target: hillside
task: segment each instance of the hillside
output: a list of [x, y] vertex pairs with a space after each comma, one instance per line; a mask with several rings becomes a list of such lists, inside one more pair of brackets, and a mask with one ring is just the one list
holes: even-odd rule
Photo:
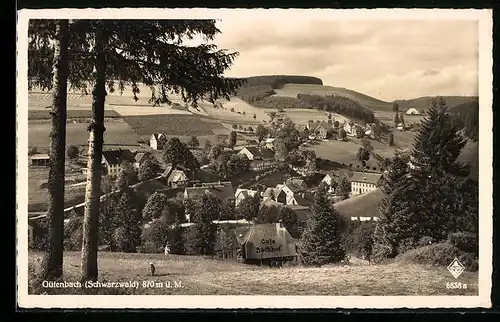
[[476, 100], [460, 104], [450, 108], [449, 110], [451, 114], [455, 115], [457, 124], [458, 126], [463, 127], [465, 135], [474, 141], [479, 141], [479, 102], [476, 98]]
[[348, 219], [352, 217], [358, 217], [361, 215], [364, 217], [380, 217], [379, 205], [381, 200], [382, 200], [383, 194], [379, 187], [377, 189], [368, 193], [363, 194], [355, 196], [345, 200], [338, 202], [334, 204], [334, 208], [338, 211], [340, 215]]
[[[427, 110], [431, 105], [433, 100], [438, 98], [438, 96], [428, 96], [426, 97], [421, 97], [413, 99], [407, 100], [398, 100], [394, 101], [398, 104], [400, 111], [406, 111], [410, 108], [415, 108], [418, 110]], [[474, 102], [478, 100], [478, 96], [440, 96], [445, 100], [449, 108], [453, 108], [458, 105]]]

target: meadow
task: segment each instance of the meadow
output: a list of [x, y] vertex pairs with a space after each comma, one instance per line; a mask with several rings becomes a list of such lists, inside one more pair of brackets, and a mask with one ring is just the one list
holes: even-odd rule
[[[466, 272], [460, 277], [460, 281], [467, 284], [467, 289], [451, 290], [446, 288], [446, 283], [456, 281], [444, 267], [434, 267], [421, 265], [393, 263], [380, 265], [353, 264], [349, 266], [329, 265], [319, 268], [296, 266], [289, 266], [279, 269], [239, 264], [233, 261], [221, 261], [199, 256], [188, 256], [153, 254], [132, 254], [100, 252], [98, 259], [100, 281], [118, 282], [135, 281], [151, 281], [165, 285], [169, 281], [171, 286], [180, 282], [181, 287], [160, 287], [129, 289], [117, 289], [93, 290], [92, 294], [201, 295], [305, 295], [360, 296], [377, 295], [382, 296], [395, 295], [477, 295], [477, 291], [478, 273]], [[80, 252], [64, 252], [64, 281], [78, 281], [80, 272]], [[76, 294], [83, 291], [78, 289], [42, 289], [38, 287], [37, 292], [45, 291], [57, 294]], [[41, 256], [40, 252], [30, 252], [29, 261], [33, 268], [32, 273], [37, 271]], [[149, 276], [149, 261], [156, 265], [156, 276]], [[33, 295], [33, 288], [28, 292]]]
[[[51, 119], [50, 109], [33, 109], [28, 111], [28, 120], [47, 120]], [[89, 109], [71, 109], [67, 111], [67, 119], [87, 119], [92, 117], [92, 111]], [[121, 115], [114, 110], [109, 110], [105, 110], [105, 119], [112, 118], [112, 119], [121, 118]]]
[[149, 137], [152, 133], [157, 132], [164, 133], [165, 135], [188, 136], [195, 136], [214, 135], [214, 130], [226, 129], [217, 121], [204, 118], [194, 115], [173, 115], [131, 115], [123, 117], [126, 123], [139, 135], [149, 139]]
[[[123, 121], [117, 119], [112, 122], [105, 122], [106, 131], [104, 133], [104, 148], [116, 148], [120, 147], [125, 148], [133, 148], [138, 146], [138, 142], [140, 138], [129, 126], [128, 124]], [[29, 122], [28, 127], [28, 147], [36, 147], [39, 152], [49, 148], [49, 136], [51, 129], [51, 124], [49, 120], [41, 122], [39, 121], [33, 122]], [[88, 144], [89, 132], [87, 131], [88, 123], [68, 123], [66, 126], [66, 145], [87, 146]]]

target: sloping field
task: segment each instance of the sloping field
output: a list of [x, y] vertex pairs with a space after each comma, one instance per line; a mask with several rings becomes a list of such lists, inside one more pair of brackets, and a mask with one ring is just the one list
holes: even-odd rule
[[[317, 158], [320, 158], [333, 161], [341, 164], [343, 163], [346, 165], [352, 164], [354, 169], [360, 163], [357, 158], [357, 153], [360, 145], [355, 142], [351, 140], [345, 142], [343, 141], [332, 140], [325, 142], [317, 142], [316, 144], [305, 146], [300, 147], [301, 150], [313, 150], [316, 154]], [[377, 162], [371, 158], [366, 164], [371, 167], [378, 166]]]
[[[309, 120], [318, 121], [328, 121], [327, 115], [325, 112], [313, 109], [288, 109], [284, 111], [284, 112], [290, 120], [296, 124], [306, 124]], [[338, 121], [341, 123], [349, 120], [345, 116], [339, 115], [341, 114], [332, 113], [333, 121]]]
[[276, 92], [275, 96], [297, 97], [297, 94], [308, 94], [324, 96], [329, 95], [337, 95], [346, 97], [358, 101], [362, 105], [366, 106], [373, 109], [386, 109], [391, 108], [392, 104], [366, 95], [358, 92], [343, 88], [322, 85], [304, 84], [286, 84], [280, 89], [275, 89]]
[[[245, 104], [241, 104], [236, 104], [232, 101], [238, 98], [231, 98], [231, 103], [230, 101], [221, 102], [223, 107], [219, 107], [215, 108], [212, 104], [207, 103], [205, 104], [201, 104], [200, 108], [209, 116], [216, 119], [226, 122], [230, 122], [240, 124], [251, 124], [260, 123], [262, 120], [257, 117], [257, 112], [253, 112], [252, 113], [252, 108], [255, 109], [254, 107], [249, 108], [243, 105], [247, 104], [241, 100]], [[264, 117], [269, 118], [267, 115], [263, 114], [260, 116]], [[256, 119], [253, 119], [254, 113], [256, 114]], [[235, 109], [232, 113], [231, 108]]]
[[[109, 123], [105, 123], [106, 130], [104, 133], [104, 147], [126, 147], [137, 146], [140, 138], [124, 121], [117, 120]], [[50, 143], [49, 136], [51, 129], [51, 125], [49, 121], [45, 122], [30, 122], [28, 126], [28, 147], [36, 147], [40, 152], [44, 149], [48, 149]], [[87, 130], [88, 124], [84, 123], [68, 123], [66, 126], [66, 145], [87, 146], [88, 142], [89, 134]]]
[[217, 121], [208, 119], [193, 115], [183, 115], [177, 114], [165, 115], [158, 114], [160, 115], [133, 115], [124, 116], [125, 121], [139, 136], [148, 137], [155, 132], [160, 132], [167, 135], [186, 136], [196, 136], [213, 135], [215, 130], [227, 130]]
[[244, 112], [253, 119], [253, 115], [255, 112], [257, 121], [264, 121], [269, 122], [270, 118], [266, 111], [266, 110], [259, 108], [255, 107], [236, 97], [231, 97], [230, 101], [225, 100], [221, 101], [221, 102], [225, 109], [229, 111], [232, 109], [237, 113], [238, 111], [242, 113]]
[[[28, 120], [46, 120], [51, 119], [50, 109], [33, 109], [28, 111]], [[84, 119], [92, 117], [92, 111], [89, 109], [71, 109], [67, 111], [67, 119]], [[121, 115], [114, 110], [107, 109], [105, 112], [105, 118], [121, 118]]]
[[[239, 264], [233, 261], [221, 261], [195, 256], [186, 256], [155, 254], [132, 254], [101, 252], [98, 257], [99, 279], [113, 282], [138, 281], [141, 286], [137, 288], [108, 289], [93, 291], [99, 294], [138, 294], [207, 295], [335, 295], [339, 296], [372, 295], [477, 295], [478, 273], [464, 272], [459, 281], [468, 285], [466, 290], [452, 290], [446, 288], [446, 283], [456, 281], [446, 268], [417, 265], [404, 265], [396, 263], [384, 265], [354, 265], [346, 267], [331, 265], [319, 268], [301, 267], [288, 267], [276, 269]], [[79, 252], [64, 252], [64, 281], [75, 281], [79, 280], [81, 256]], [[38, 293], [45, 291], [60, 294], [77, 294], [82, 291], [78, 289], [42, 289], [39, 285]], [[143, 288], [142, 281], [162, 282], [164, 287]], [[29, 262], [36, 266], [42, 254], [37, 252], [29, 254]], [[148, 264], [151, 260], [156, 266], [156, 276], [150, 276]], [[181, 287], [173, 287], [176, 282], [181, 283]], [[172, 287], [168, 288], [164, 286], [168, 281]], [[32, 288], [28, 293], [33, 294]]]
[[363, 194], [354, 196], [345, 200], [338, 202], [334, 204], [334, 208], [339, 212], [339, 214], [349, 219], [352, 217], [380, 217], [379, 205], [381, 200], [382, 200], [383, 194], [379, 187], [373, 191]]

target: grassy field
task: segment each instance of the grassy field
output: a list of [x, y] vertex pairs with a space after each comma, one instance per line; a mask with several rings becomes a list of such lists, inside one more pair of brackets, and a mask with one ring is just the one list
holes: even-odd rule
[[[47, 120], [51, 119], [51, 115], [49, 113], [51, 109], [44, 109], [42, 110], [28, 110], [28, 120]], [[67, 110], [67, 119], [82, 119], [91, 118], [92, 114], [91, 110], [85, 110], [82, 109], [78, 110]], [[105, 118], [121, 118], [121, 115], [116, 112], [116, 111], [107, 109], [105, 112]]]
[[222, 100], [221, 102], [225, 110], [229, 111], [233, 108], [236, 113], [236, 115], [240, 115], [236, 112], [246, 113], [246, 116], [252, 117], [253, 121], [253, 114], [256, 113], [256, 121], [263, 122], [263, 121], [268, 122], [271, 120], [265, 109], [257, 108], [236, 97], [232, 97], [230, 101]]
[[[333, 161], [338, 163], [347, 165], [351, 164], [355, 167], [360, 164], [357, 158], [357, 153], [360, 146], [356, 140], [342, 141], [332, 140], [325, 142], [316, 142], [316, 144], [305, 146], [301, 146], [300, 150], [311, 150], [315, 152], [317, 158], [320, 158]], [[378, 166], [377, 162], [371, 158], [366, 164], [371, 167]]]
[[367, 107], [377, 110], [382, 109], [382, 110], [389, 109], [392, 105], [392, 103], [386, 102], [348, 89], [330, 86], [309, 84], [286, 84], [280, 89], [275, 89], [276, 93], [275, 96], [297, 97], [297, 94], [308, 94], [324, 96], [329, 95], [337, 95], [352, 99]]
[[[374, 112], [375, 117], [382, 122], [387, 124], [390, 126], [395, 126], [394, 121], [395, 113], [390, 110], [378, 110]], [[412, 124], [419, 124], [422, 119], [423, 119], [424, 115], [408, 115], [404, 114], [403, 119], [404, 117], [404, 120], [407, 125]]]
[[[28, 169], [28, 211], [43, 211], [47, 210], [47, 201], [48, 193], [47, 188], [40, 187], [42, 183], [46, 183], [48, 179], [48, 167], [34, 167]], [[85, 185], [71, 188], [67, 187], [65, 190], [65, 208], [84, 201]]]
[[193, 115], [137, 115], [135, 116], [124, 116], [125, 122], [139, 135], [149, 138], [150, 135], [155, 132], [160, 132], [167, 135], [186, 136], [196, 136], [213, 135], [215, 130], [226, 130], [218, 121], [208, 119]]
[[[445, 283], [456, 281], [445, 268], [416, 265], [403, 265], [396, 263], [381, 265], [361, 265], [341, 266], [331, 265], [319, 268], [292, 266], [280, 269], [245, 265], [230, 261], [221, 261], [195, 256], [185, 256], [154, 254], [129, 254], [101, 252], [99, 258], [100, 280], [112, 282], [138, 281], [141, 285], [138, 289], [124, 289], [106, 290], [107, 294], [161, 294], [184, 295], [332, 295], [336, 296], [371, 295], [477, 295], [477, 273], [464, 272], [459, 281], [468, 285], [466, 290], [448, 290]], [[78, 281], [80, 272], [80, 252], [65, 252], [64, 265], [64, 281]], [[39, 264], [41, 253], [30, 253], [29, 260], [35, 266]], [[142, 281], [160, 282], [163, 287], [143, 288]], [[149, 276], [149, 268], [147, 264], [151, 261], [155, 263], [157, 275], [153, 277]], [[80, 291], [73, 289], [54, 290], [59, 294], [73, 294]], [[181, 287], [173, 287], [175, 282], [181, 283]], [[170, 281], [171, 288], [164, 287]]]
[[[104, 133], [104, 148], [110, 148], [117, 147], [128, 148], [137, 147], [140, 137], [123, 121], [116, 120], [105, 124], [106, 130]], [[51, 121], [37, 122], [29, 122], [28, 129], [28, 147], [35, 147], [40, 151], [49, 147], [49, 136], [51, 128]], [[66, 133], [67, 131], [66, 142], [67, 146], [71, 145], [82, 146], [87, 146], [88, 142], [89, 134], [87, 130], [88, 124], [84, 123], [68, 123], [66, 126]]]

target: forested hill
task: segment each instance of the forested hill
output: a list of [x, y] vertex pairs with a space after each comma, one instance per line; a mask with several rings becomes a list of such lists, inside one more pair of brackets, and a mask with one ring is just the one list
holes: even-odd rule
[[473, 101], [457, 105], [449, 108], [450, 113], [455, 116], [455, 120], [457, 125], [463, 128], [465, 136], [469, 137], [473, 141], [479, 141], [479, 100], [477, 99]]
[[448, 107], [452, 108], [462, 104], [474, 102], [478, 100], [478, 96], [425, 96], [426, 97], [421, 97], [413, 99], [407, 100], [398, 100], [394, 101], [398, 104], [400, 111], [405, 111], [411, 108], [415, 108], [418, 110], [426, 110], [431, 107], [433, 100], [437, 100], [441, 97], [446, 101]]
[[323, 85], [323, 81], [318, 78], [310, 76], [292, 75], [263, 75], [259, 76], [253, 76], [245, 78], [246, 82], [242, 87], [253, 86], [269, 86], [273, 89], [281, 88], [285, 84], [293, 83], [294, 84], [308, 84]]

